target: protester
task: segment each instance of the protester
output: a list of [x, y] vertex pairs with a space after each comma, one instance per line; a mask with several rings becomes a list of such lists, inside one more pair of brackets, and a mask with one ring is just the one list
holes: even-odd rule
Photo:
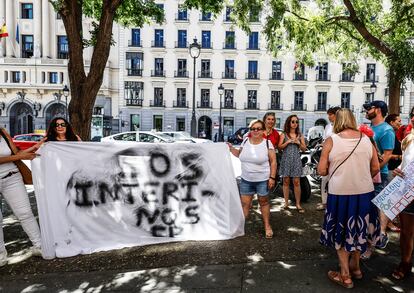
[[[391, 126], [387, 122], [386, 124], [384, 117], [387, 115], [388, 109], [387, 105], [384, 101], [377, 100], [363, 105], [366, 112], [366, 118], [370, 120], [372, 124], [371, 127], [375, 133], [374, 138], [379, 151], [382, 156], [382, 161], [380, 162], [381, 174], [381, 183], [375, 183], [375, 193], [378, 194], [383, 190], [388, 183], [388, 163], [392, 155], [395, 143], [395, 134]], [[377, 244], [377, 248], [383, 249], [387, 246], [388, 238], [386, 231], [389, 220], [384, 213], [380, 210], [381, 233], [380, 240]], [[369, 258], [370, 251], [367, 251], [365, 258]]]
[[252, 201], [253, 195], [257, 194], [264, 224], [266, 238], [273, 238], [273, 231], [270, 222], [270, 205], [269, 201], [268, 190], [275, 186], [276, 176], [276, 159], [273, 144], [263, 137], [265, 126], [264, 122], [260, 120], [252, 120], [249, 126], [251, 137], [245, 139], [242, 143], [239, 149], [234, 148], [230, 143], [229, 145], [230, 152], [241, 160], [241, 177], [240, 190], [242, 207], [245, 218], [247, 219]]
[[[392, 274], [392, 278], [399, 280], [407, 278], [410, 274], [412, 270], [412, 263], [414, 240], [414, 202], [412, 202], [399, 214], [401, 228], [400, 237], [401, 262]], [[402, 146], [403, 154], [401, 168], [394, 169], [393, 174], [404, 177], [403, 169], [414, 160], [414, 130], [411, 130], [411, 132], [402, 142]], [[414, 106], [410, 113], [411, 126], [414, 126]], [[413, 176], [413, 174], [409, 174], [409, 176]]]
[[56, 117], [50, 122], [48, 130], [46, 136], [47, 137], [47, 141], [81, 141], [80, 137], [74, 133], [74, 131], [70, 123], [65, 119], [60, 117]]
[[352, 278], [361, 280], [362, 274], [359, 261], [361, 253], [366, 251], [368, 240], [375, 242], [379, 237], [379, 230], [378, 211], [371, 201], [375, 195], [372, 179], [379, 171], [379, 164], [376, 152], [368, 137], [358, 131], [355, 118], [349, 109], [341, 109], [336, 112], [336, 117], [333, 128], [334, 134], [325, 140], [318, 168], [319, 175], [328, 176], [328, 199], [320, 239], [320, 244], [336, 249], [340, 266], [340, 271], [329, 271], [328, 276], [330, 280], [346, 288], [352, 288], [354, 284]]
[[264, 116], [263, 119], [264, 124], [265, 122], [266, 129], [264, 133], [264, 137], [269, 140], [270, 140], [273, 145], [274, 149], [277, 149], [279, 141], [280, 136], [277, 130], [274, 128], [276, 121], [275, 113], [271, 112], [267, 112]]
[[[341, 108], [337, 106], [328, 109], [327, 112], [329, 122], [326, 126], [324, 132], [323, 139], [324, 141], [332, 135], [334, 120], [335, 122], [336, 112]], [[321, 186], [320, 191], [321, 189], [321, 198], [322, 202], [321, 203], [317, 205], [316, 209], [322, 211], [326, 210], [327, 194], [324, 187], [326, 185], [327, 181], [327, 176], [322, 176], [321, 181]]]
[[[388, 164], [388, 171], [389, 169], [388, 178], [388, 182], [389, 182], [394, 178], [393, 173], [392, 171], [399, 166], [400, 166], [402, 160], [402, 156], [401, 143], [397, 136], [398, 130], [400, 129], [401, 125], [401, 119], [399, 115], [397, 114], [388, 114], [385, 120], [393, 129], [395, 134], [395, 142], [394, 149]], [[389, 229], [394, 232], [398, 232], [401, 230], [391, 221], [389, 221], [387, 227]]]
[[[41, 255], [41, 239], [39, 226], [32, 212], [27, 192], [23, 180], [23, 174], [26, 180], [31, 180], [31, 175], [30, 171], [27, 167], [21, 160], [33, 160], [36, 156], [36, 152], [44, 141], [43, 139], [35, 145], [25, 150], [19, 151], [13, 142], [11, 137], [4, 128], [0, 128], [0, 192], [10, 207], [14, 214], [21, 223], [23, 230], [25, 231], [33, 245], [31, 249], [32, 255]], [[7, 264], [7, 251], [5, 246], [2, 226], [0, 232], [0, 266]], [[0, 209], [0, 226], [3, 219]]]
[[300, 154], [300, 150], [306, 150], [306, 146], [304, 138], [299, 129], [299, 120], [297, 115], [290, 115], [286, 120], [284, 127], [284, 131], [281, 135], [279, 141], [279, 148], [282, 152], [280, 168], [280, 174], [283, 178], [283, 192], [285, 204], [284, 205], [284, 209], [289, 209], [290, 178], [293, 178], [294, 191], [297, 210], [300, 214], [305, 212], [301, 205], [301, 196], [300, 177], [302, 176], [303, 170]]

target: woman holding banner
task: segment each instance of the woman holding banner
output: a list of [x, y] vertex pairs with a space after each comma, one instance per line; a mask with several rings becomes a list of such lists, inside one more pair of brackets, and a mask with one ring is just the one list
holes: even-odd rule
[[372, 177], [379, 173], [379, 163], [375, 148], [367, 137], [358, 131], [356, 122], [352, 112], [348, 109], [341, 109], [336, 112], [336, 117], [333, 127], [334, 134], [325, 140], [318, 168], [318, 173], [323, 176], [328, 176], [328, 193], [327, 204], [320, 239], [320, 243], [325, 246], [335, 248], [339, 259], [340, 271], [329, 271], [328, 276], [330, 280], [346, 288], [353, 288], [354, 284], [351, 278], [362, 279], [362, 274], [359, 262], [360, 256], [367, 248], [368, 241], [373, 241], [374, 246], [379, 236], [380, 228], [377, 209], [371, 201], [374, 196], [374, 187]]
[[[414, 240], [414, 202], [412, 202], [400, 213], [400, 226], [401, 224], [400, 239], [401, 261], [392, 274], [392, 278], [399, 280], [407, 278], [410, 274], [412, 270], [412, 263]], [[405, 137], [401, 144], [403, 152], [401, 167], [393, 170], [394, 175], [404, 177], [403, 169], [414, 160], [414, 129], [413, 127], [410, 133], [407, 137]], [[414, 126], [414, 106], [410, 113], [411, 124]], [[413, 177], [413, 174], [409, 175]]]
[[74, 131], [70, 123], [65, 119], [60, 117], [56, 117], [51, 121], [46, 135], [47, 137], [47, 141], [81, 141], [80, 137], [74, 133]]
[[[29, 198], [25, 186], [25, 182], [31, 185], [31, 172], [21, 160], [33, 160], [36, 156], [36, 152], [44, 141], [44, 139], [35, 145], [25, 150], [19, 151], [12, 141], [12, 139], [5, 129], [0, 128], [0, 192], [10, 207], [14, 214], [21, 223], [23, 230], [25, 231], [33, 245], [31, 251], [33, 255], [41, 255], [40, 247], [41, 243], [40, 229], [31, 209]], [[0, 232], [0, 266], [7, 264], [7, 253], [4, 241], [2, 226]], [[0, 210], [0, 225], [2, 225], [2, 215]]]
[[260, 120], [252, 120], [249, 126], [251, 136], [245, 139], [238, 150], [229, 143], [230, 152], [241, 160], [241, 177], [240, 190], [242, 207], [245, 218], [249, 217], [248, 216], [252, 201], [253, 195], [257, 194], [260, 207], [263, 219], [265, 231], [265, 237], [269, 239], [273, 237], [273, 231], [270, 222], [270, 207], [268, 191], [275, 186], [276, 176], [276, 157], [273, 145], [268, 139], [262, 137], [266, 128], [264, 122]]

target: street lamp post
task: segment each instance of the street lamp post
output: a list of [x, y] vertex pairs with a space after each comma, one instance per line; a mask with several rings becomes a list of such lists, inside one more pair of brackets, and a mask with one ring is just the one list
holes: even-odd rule
[[63, 89], [63, 94], [65, 97], [65, 118], [68, 122], [68, 106], [67, 99], [69, 95], [69, 89], [66, 84]]
[[196, 69], [196, 60], [199, 56], [201, 47], [199, 43], [197, 42], [197, 38], [194, 38], [194, 42], [190, 45], [189, 49], [190, 55], [193, 59], [193, 95], [192, 106], [191, 127], [191, 136], [196, 137], [197, 137], [196, 130], [196, 126], [195, 105], [195, 89]]
[[218, 88], [218, 92], [220, 97], [219, 112], [219, 136], [218, 141], [221, 142], [223, 141], [222, 136], [222, 97], [224, 93], [224, 88], [222, 84], [220, 84], [220, 86]]

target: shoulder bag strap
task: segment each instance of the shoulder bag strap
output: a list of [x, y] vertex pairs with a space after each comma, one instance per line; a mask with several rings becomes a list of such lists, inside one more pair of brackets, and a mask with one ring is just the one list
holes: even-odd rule
[[6, 135], [2, 128], [0, 128], [0, 133], [3, 138], [6, 142], [12, 153], [15, 154], [15, 151], [14, 150], [11, 146], [9, 139]]
[[361, 131], [359, 140], [358, 142], [349, 155], [337, 166], [329, 177], [328, 181], [329, 183], [329, 181], [332, 177], [338, 168], [346, 162], [347, 160], [353, 153], [361, 141], [362, 139], [362, 133]]

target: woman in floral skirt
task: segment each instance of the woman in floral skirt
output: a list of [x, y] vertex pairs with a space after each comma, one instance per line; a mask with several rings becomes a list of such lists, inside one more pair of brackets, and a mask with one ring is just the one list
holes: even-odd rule
[[377, 208], [370, 202], [374, 196], [374, 187], [372, 177], [379, 173], [379, 163], [375, 148], [367, 136], [358, 131], [357, 125], [352, 112], [348, 109], [341, 109], [337, 111], [333, 129], [334, 134], [325, 141], [318, 167], [319, 175], [328, 176], [328, 198], [320, 240], [321, 244], [336, 249], [340, 266], [340, 271], [329, 271], [328, 276], [330, 280], [346, 288], [353, 288], [354, 285], [352, 279], [362, 279], [362, 274], [359, 263], [360, 254], [365, 252], [368, 242], [376, 243], [379, 236], [379, 222]]

